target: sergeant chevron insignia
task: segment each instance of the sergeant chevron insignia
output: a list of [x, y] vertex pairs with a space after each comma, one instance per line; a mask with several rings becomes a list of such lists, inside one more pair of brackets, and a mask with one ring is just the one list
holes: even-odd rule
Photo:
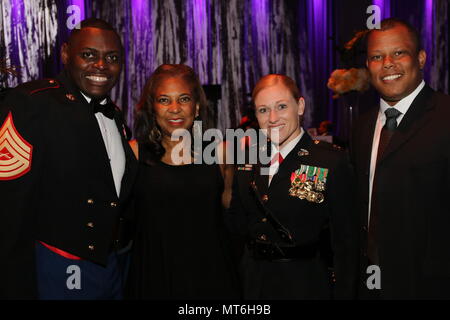
[[20, 135], [14, 125], [11, 111], [0, 129], [0, 180], [12, 180], [20, 177], [28, 172], [31, 168], [32, 152], [33, 147]]

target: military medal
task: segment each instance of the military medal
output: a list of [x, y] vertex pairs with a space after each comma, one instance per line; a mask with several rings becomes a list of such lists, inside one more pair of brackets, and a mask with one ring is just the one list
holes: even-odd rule
[[300, 166], [302, 167], [291, 174], [291, 183], [292, 185], [289, 191], [290, 195], [295, 197], [299, 197], [302, 195], [303, 198], [304, 188], [304, 184], [306, 180], [306, 174], [304, 174], [305, 168], [304, 164]]
[[318, 168], [318, 173], [316, 186], [316, 190], [320, 192], [326, 191], [325, 190], [325, 186], [326, 178], [328, 174], [328, 169], [320, 168]]
[[326, 188], [326, 183], [328, 172], [328, 168], [323, 168], [305, 165], [302, 164], [296, 171], [291, 174], [291, 187], [289, 190], [289, 196], [297, 197], [302, 200], [306, 199], [307, 201], [315, 203], [320, 203], [324, 201], [324, 192]]
[[315, 202], [316, 196], [315, 192], [309, 192], [306, 198], [307, 200], [311, 202]]

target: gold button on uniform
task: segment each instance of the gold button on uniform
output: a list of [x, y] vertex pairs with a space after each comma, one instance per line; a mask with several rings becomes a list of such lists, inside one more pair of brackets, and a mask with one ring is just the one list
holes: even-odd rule
[[90, 245], [87, 247], [91, 250], [94, 250], [95, 249], [94, 245]]
[[117, 203], [116, 202], [112, 202], [111, 201], [110, 206], [114, 208], [115, 207], [117, 207]]
[[94, 202], [94, 200], [92, 199], [88, 199], [87, 202], [89, 204], [93, 204]]
[[261, 234], [259, 237], [260, 240], [266, 241], [267, 240], [267, 236], [265, 234]]
[[70, 100], [71, 101], [75, 101], [76, 99], [74, 95], [69, 93], [67, 95], [66, 93], [66, 98]]
[[267, 196], [266, 194], [262, 196], [262, 201], [267, 202], [269, 199], [268, 194]]
[[267, 218], [262, 218], [261, 221], [263, 222], [267, 222]]
[[92, 222], [88, 222], [87, 225], [88, 227], [93, 228], [94, 227], [94, 223]]

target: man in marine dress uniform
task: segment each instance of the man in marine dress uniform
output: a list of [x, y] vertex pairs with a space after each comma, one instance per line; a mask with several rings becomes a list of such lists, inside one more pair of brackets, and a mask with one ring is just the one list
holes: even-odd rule
[[108, 23], [98, 19], [88, 19], [80, 23], [82, 28], [74, 29], [61, 51], [64, 70], [57, 78], [29, 82], [18, 86], [7, 95], [0, 108], [0, 193], [1, 197], [0, 228], [0, 299], [121, 299], [122, 293], [123, 271], [120, 262], [121, 257], [129, 242], [125, 234], [130, 212], [130, 193], [137, 169], [137, 162], [127, 142], [126, 130], [120, 110], [113, 105], [108, 95], [119, 79], [123, 58], [123, 50], [119, 36]]
[[367, 65], [372, 84], [381, 96], [380, 101], [357, 121], [353, 132], [352, 159], [357, 173], [358, 207], [360, 218], [361, 250], [361, 266], [360, 299], [405, 299], [450, 298], [450, 252], [447, 247], [450, 242], [450, 209], [448, 198], [450, 187], [450, 97], [432, 90], [423, 80], [423, 70], [427, 55], [421, 48], [419, 35], [414, 28], [402, 20], [390, 18], [381, 22], [381, 29], [370, 30], [367, 40]]
[[226, 219], [232, 231], [247, 237], [248, 242], [243, 254], [241, 268], [245, 299], [330, 299], [332, 292], [326, 250], [322, 238], [328, 227], [331, 231], [331, 242], [336, 280], [335, 298], [352, 298], [355, 290], [357, 248], [351, 206], [352, 171], [345, 153], [338, 147], [325, 142], [313, 141], [301, 126], [300, 119], [304, 111], [305, 103], [292, 79], [283, 75], [271, 74], [260, 79], [252, 94], [256, 116], [261, 129], [266, 129], [271, 142], [267, 147], [265, 140], [262, 144], [250, 146], [250, 155], [253, 148], [270, 151], [272, 161], [263, 164], [260, 157], [256, 164], [248, 163], [236, 166], [231, 205]]

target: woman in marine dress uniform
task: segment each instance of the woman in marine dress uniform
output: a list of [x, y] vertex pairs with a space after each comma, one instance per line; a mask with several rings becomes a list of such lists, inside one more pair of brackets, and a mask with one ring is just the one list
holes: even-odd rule
[[[248, 239], [241, 263], [241, 273], [245, 299], [312, 299], [353, 298], [356, 272], [357, 242], [351, 205], [353, 176], [346, 153], [336, 146], [321, 141], [313, 141], [301, 126], [300, 121], [305, 109], [305, 102], [293, 80], [284, 75], [270, 74], [260, 79], [252, 93], [255, 114], [261, 129], [265, 130], [269, 141], [251, 145], [249, 151], [266, 151], [271, 154], [266, 164], [259, 158], [257, 162], [237, 166], [234, 179], [231, 206], [228, 215], [228, 224], [232, 231], [243, 235]], [[331, 248], [332, 271], [330, 264], [326, 247]]]

